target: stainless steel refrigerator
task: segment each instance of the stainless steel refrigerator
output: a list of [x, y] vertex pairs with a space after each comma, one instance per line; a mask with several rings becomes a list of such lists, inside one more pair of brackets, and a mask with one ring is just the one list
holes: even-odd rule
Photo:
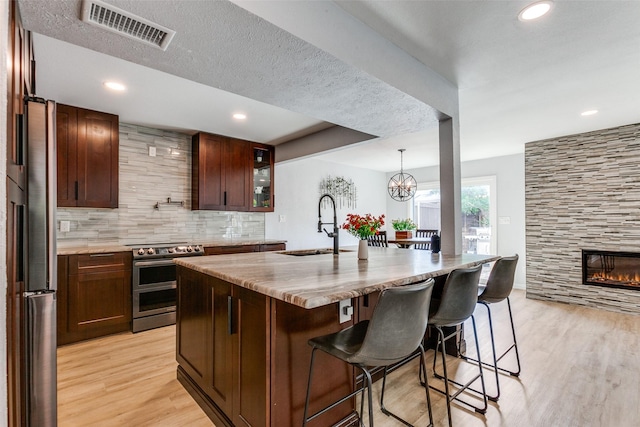
[[25, 161], [27, 172], [27, 199], [26, 244], [27, 262], [25, 292], [25, 319], [24, 342], [25, 365], [23, 382], [24, 398], [26, 405], [26, 420], [28, 426], [44, 427], [57, 425], [56, 320], [57, 261], [56, 246], [56, 147], [55, 102], [36, 98], [28, 98], [25, 107], [27, 152]]

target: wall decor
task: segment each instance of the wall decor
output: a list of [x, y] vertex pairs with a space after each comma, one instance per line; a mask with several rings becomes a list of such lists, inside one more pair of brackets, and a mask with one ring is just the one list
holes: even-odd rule
[[[344, 177], [333, 177], [329, 176], [320, 182], [319, 191], [320, 195], [327, 194], [331, 195], [336, 202], [337, 208], [341, 208], [345, 207], [350, 208], [355, 208], [357, 201], [357, 190], [355, 185], [352, 180]], [[325, 198], [322, 202], [322, 207], [326, 208], [325, 204], [328, 203]]]

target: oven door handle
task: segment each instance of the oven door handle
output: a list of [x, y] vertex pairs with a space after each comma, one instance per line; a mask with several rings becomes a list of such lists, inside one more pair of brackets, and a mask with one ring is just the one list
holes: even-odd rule
[[175, 265], [172, 258], [167, 260], [163, 260], [143, 261], [135, 261], [133, 264], [134, 267], [143, 267], [160, 266]]

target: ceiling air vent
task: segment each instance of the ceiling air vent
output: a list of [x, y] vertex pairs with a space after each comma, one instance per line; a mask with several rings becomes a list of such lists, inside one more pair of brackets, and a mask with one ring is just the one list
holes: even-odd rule
[[86, 0], [83, 2], [82, 15], [82, 21], [89, 23], [136, 40], [141, 41], [159, 48], [165, 50], [175, 34], [175, 31], [169, 29], [132, 14], [128, 12], [98, 0]]

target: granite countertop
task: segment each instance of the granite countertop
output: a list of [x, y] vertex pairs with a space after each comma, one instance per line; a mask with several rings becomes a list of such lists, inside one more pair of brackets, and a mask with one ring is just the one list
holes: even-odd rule
[[[90, 254], [99, 253], [122, 252], [128, 252], [133, 250], [133, 246], [114, 244], [108, 244], [104, 246], [80, 246], [58, 247], [57, 250], [57, 255], [69, 255]], [[220, 239], [216, 240], [198, 241], [194, 243], [204, 247], [219, 246], [238, 246], [245, 245], [268, 244], [286, 243], [286, 240], [263, 239], [243, 240], [234, 240]]]
[[264, 252], [241, 254], [181, 258], [173, 260], [177, 264], [283, 301], [308, 309], [363, 295], [390, 287], [404, 285], [424, 280], [430, 277], [448, 274], [453, 269], [473, 266], [498, 259], [498, 256], [464, 254], [455, 256], [439, 254], [433, 254], [429, 251], [406, 249], [368, 247], [369, 259], [365, 261], [359, 261], [355, 250], [338, 255], [328, 254], [305, 256], [294, 256], [286, 255], [281, 252]]

